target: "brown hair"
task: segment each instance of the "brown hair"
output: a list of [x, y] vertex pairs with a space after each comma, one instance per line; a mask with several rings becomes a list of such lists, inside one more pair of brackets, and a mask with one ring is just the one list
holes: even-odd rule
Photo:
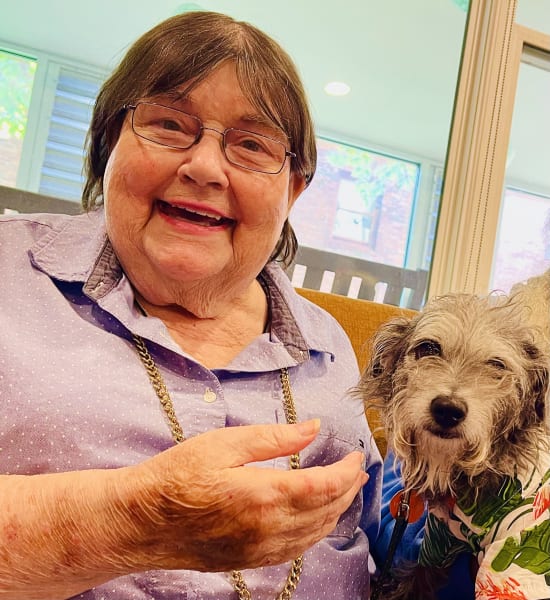
[[[230, 60], [235, 63], [240, 85], [252, 104], [286, 134], [296, 157], [291, 159], [291, 170], [309, 183], [315, 171], [317, 159], [314, 128], [303, 86], [292, 59], [274, 40], [249, 23], [237, 21], [227, 15], [204, 11], [184, 13], [165, 20], [141, 36], [130, 48], [116, 69], [103, 85], [97, 97], [88, 134], [85, 167], [86, 180], [83, 192], [83, 207], [89, 211], [103, 202], [103, 179], [110, 152], [117, 140], [125, 117], [124, 105], [144, 98], [169, 92], [185, 83], [193, 82], [189, 89], [203, 80], [224, 61]], [[297, 251], [297, 239], [287, 218], [278, 242], [271, 257], [289, 265]]]

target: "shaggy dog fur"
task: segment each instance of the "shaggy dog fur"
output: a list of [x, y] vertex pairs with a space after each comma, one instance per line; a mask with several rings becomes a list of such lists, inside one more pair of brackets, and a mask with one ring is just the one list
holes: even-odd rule
[[[459, 497], [467, 488], [476, 492], [499, 489], [504, 477], [530, 471], [539, 459], [539, 452], [547, 450], [548, 431], [545, 424], [545, 403], [548, 384], [548, 356], [530, 327], [525, 325], [523, 306], [503, 297], [482, 298], [467, 294], [453, 294], [433, 299], [414, 319], [397, 318], [382, 326], [374, 337], [371, 360], [363, 374], [357, 391], [368, 405], [379, 407], [388, 439], [400, 464], [405, 489], [414, 490], [424, 496], [432, 511], [452, 497]], [[431, 598], [429, 590], [437, 587], [441, 574], [429, 569], [397, 577], [400, 586], [382, 594], [385, 600], [392, 598]]]
[[527, 281], [516, 284], [510, 292], [510, 296], [514, 301], [522, 306], [524, 311], [524, 319], [532, 328], [540, 343], [544, 345], [547, 350], [550, 351], [550, 269], [540, 275], [529, 278]]

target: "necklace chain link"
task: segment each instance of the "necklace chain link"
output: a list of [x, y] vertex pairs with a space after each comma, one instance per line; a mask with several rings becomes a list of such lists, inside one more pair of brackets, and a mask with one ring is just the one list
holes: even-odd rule
[[[142, 338], [136, 334], [132, 334], [134, 342], [139, 356], [168, 420], [173, 439], [177, 444], [185, 441], [185, 436], [176, 415], [171, 398], [163, 378], [145, 344]], [[297, 423], [297, 414], [290, 384], [290, 380], [287, 368], [281, 368], [280, 377], [283, 396], [283, 406], [287, 423], [292, 424]], [[301, 555], [293, 561], [283, 589], [275, 600], [290, 600], [299, 582], [303, 566], [303, 556]], [[234, 570], [229, 574], [233, 586], [238, 595], [239, 600], [252, 600], [252, 596], [240, 571]], [[295, 453], [289, 457], [290, 469], [300, 469], [300, 462], [299, 453]]]

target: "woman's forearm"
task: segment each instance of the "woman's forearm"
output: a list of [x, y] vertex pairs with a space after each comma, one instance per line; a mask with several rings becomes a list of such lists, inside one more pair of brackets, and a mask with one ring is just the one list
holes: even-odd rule
[[319, 429], [319, 422], [315, 420], [293, 425], [265, 425], [234, 427], [210, 431], [179, 444], [135, 466], [109, 470], [94, 470], [31, 476], [0, 476], [0, 600], [42, 600], [63, 599], [122, 575], [156, 569], [175, 569], [207, 571], [226, 571], [283, 563], [298, 556], [333, 530], [340, 516], [350, 505], [368, 478], [362, 469], [363, 455], [357, 451], [331, 465], [290, 471], [245, 466], [252, 463], [298, 452], [314, 439]]
[[9, 475], [0, 477], [0, 599], [45, 600], [67, 598], [131, 570], [120, 558], [128, 555], [132, 535], [131, 504], [128, 500], [133, 493], [129, 469], [95, 470], [29, 476]]

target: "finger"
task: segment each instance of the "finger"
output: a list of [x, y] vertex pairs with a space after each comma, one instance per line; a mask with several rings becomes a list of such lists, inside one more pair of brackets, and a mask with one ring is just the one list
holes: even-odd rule
[[253, 481], [257, 484], [255, 488], [259, 495], [258, 500], [261, 504], [271, 502], [282, 505], [286, 505], [289, 512], [315, 510], [320, 507], [325, 507], [335, 502], [345, 510], [349, 505], [360, 489], [368, 480], [368, 476], [363, 469], [363, 454], [359, 452], [353, 452], [340, 460], [330, 465], [313, 467], [297, 470], [279, 470], [250, 467], [235, 470], [235, 484], [244, 486], [248, 482]]
[[[329, 486], [325, 488], [321, 486], [317, 494], [311, 492], [304, 496], [300, 493], [294, 498], [289, 500], [292, 504], [287, 519], [294, 521], [294, 536], [300, 532], [302, 536], [307, 536], [308, 530], [315, 539], [309, 542], [314, 543], [326, 536], [335, 529], [340, 518], [356, 499], [363, 485], [368, 481], [369, 477], [361, 467], [362, 461], [350, 456], [346, 462], [356, 462], [359, 468], [354, 479], [350, 479], [347, 473], [341, 480], [342, 487], [334, 486], [333, 468], [325, 468], [325, 476], [330, 471]], [[351, 477], [353, 477], [354, 468], [351, 470]]]
[[246, 468], [233, 470], [233, 474], [238, 473], [242, 481], [255, 481], [255, 493], [247, 497], [245, 515], [238, 515], [244, 521], [260, 509], [264, 516], [264, 523], [270, 532], [269, 539], [285, 539], [285, 551], [293, 552], [302, 551], [334, 530], [340, 517], [351, 505], [362, 487], [368, 479], [368, 475], [362, 470], [362, 453], [354, 453], [329, 467], [315, 467], [297, 471], [276, 471], [268, 469]]
[[289, 455], [300, 451], [314, 439], [320, 430], [320, 419], [314, 419], [296, 424], [273, 424], [232, 427], [210, 431], [185, 441], [180, 447], [186, 447], [186, 452], [192, 451], [202, 457], [206, 464], [214, 465], [218, 468], [238, 467], [251, 463]]
[[280, 491], [292, 499], [294, 508], [304, 510], [326, 505], [341, 499], [349, 505], [359, 490], [368, 480], [368, 476], [363, 469], [364, 456], [361, 452], [357, 451], [349, 454], [341, 460], [329, 465], [313, 467], [296, 471], [287, 472], [289, 478], [280, 483]]

